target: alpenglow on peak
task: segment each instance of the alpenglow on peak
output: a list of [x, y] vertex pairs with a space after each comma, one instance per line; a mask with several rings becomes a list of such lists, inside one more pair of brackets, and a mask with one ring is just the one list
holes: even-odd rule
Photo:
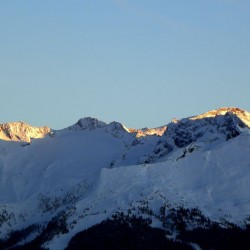
[[219, 115], [223, 116], [227, 114], [232, 114], [236, 116], [240, 119], [249, 127], [250, 127], [250, 113], [246, 111], [236, 107], [223, 107], [221, 108], [209, 111], [200, 115], [191, 117], [190, 119], [192, 120], [196, 120], [206, 118], [219, 116]]
[[45, 126], [41, 127], [35, 127], [23, 122], [19, 121], [20, 122], [12, 122], [8, 123], [0, 124], [0, 138], [1, 140], [12, 141], [21, 141], [30, 143], [31, 139], [43, 138], [48, 134], [52, 132], [52, 131], [49, 127]]

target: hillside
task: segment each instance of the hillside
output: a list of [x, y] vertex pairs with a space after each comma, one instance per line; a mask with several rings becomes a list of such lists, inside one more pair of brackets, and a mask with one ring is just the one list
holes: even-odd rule
[[[131, 225], [147, 236], [151, 234], [155, 235], [154, 241], [163, 234], [169, 236], [161, 238], [159, 247], [173, 244], [173, 239], [178, 239], [176, 249], [185, 249], [183, 243], [189, 249], [201, 247], [203, 243], [188, 233], [198, 230], [207, 230], [217, 228], [219, 236], [222, 230], [243, 230], [240, 237], [247, 231], [250, 215], [250, 197], [249, 193], [250, 183], [250, 113], [238, 108], [221, 108], [200, 115], [173, 121], [158, 128], [131, 129], [118, 122], [106, 123], [90, 117], [82, 118], [73, 125], [61, 130], [54, 130], [47, 127], [36, 128], [24, 123], [8, 123], [0, 125], [0, 227], [0, 248], [19, 249], [25, 244], [27, 248], [33, 246], [51, 249], [75, 249], [74, 244], [85, 237], [90, 238], [108, 226], [114, 225], [120, 227], [120, 223]], [[123, 227], [124, 232], [128, 232], [130, 227]], [[78, 232], [81, 236], [79, 240]]]

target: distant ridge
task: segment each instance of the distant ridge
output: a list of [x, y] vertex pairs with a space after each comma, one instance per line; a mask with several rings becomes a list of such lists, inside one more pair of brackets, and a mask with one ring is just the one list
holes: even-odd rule
[[[0, 140], [12, 141], [16, 141], [31, 142], [32, 139], [43, 138], [47, 135], [52, 135], [54, 130], [46, 126], [39, 127], [35, 127], [21, 121], [16, 122], [12, 122], [0, 124]], [[66, 128], [68, 130], [83, 130], [85, 129], [92, 130], [100, 128], [105, 128], [109, 130], [123, 130], [134, 135], [138, 138], [147, 136], [154, 135], [162, 136], [166, 131], [168, 127], [166, 124], [157, 128], [144, 128], [140, 129], [128, 128], [121, 123], [115, 121], [108, 124], [95, 118], [90, 117], [86, 117], [80, 119], [73, 125]], [[186, 119], [193, 120], [197, 120], [219, 116], [223, 116], [228, 114], [232, 114], [239, 118], [246, 126], [250, 127], [250, 113], [239, 108], [235, 107], [223, 107], [218, 109], [217, 109], [206, 112], [200, 115], [194, 116], [187, 118], [182, 119], [181, 121]], [[171, 123], [177, 123], [180, 121], [174, 118]]]

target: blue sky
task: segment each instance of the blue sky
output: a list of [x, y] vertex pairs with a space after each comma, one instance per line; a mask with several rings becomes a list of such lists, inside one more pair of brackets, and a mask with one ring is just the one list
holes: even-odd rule
[[173, 118], [181, 118], [202, 113], [223, 106], [236, 106], [250, 111], [249, 93], [250, 89], [250, 0], [91, 0], [65, 0], [21, 1], [0, 1], [0, 81], [1, 93], [0, 104], [1, 110], [0, 123], [21, 120], [37, 126], [47, 125], [55, 129], [63, 128], [72, 124], [82, 117], [91, 116], [107, 122], [119, 121], [130, 127], [156, 127], [167, 123]]

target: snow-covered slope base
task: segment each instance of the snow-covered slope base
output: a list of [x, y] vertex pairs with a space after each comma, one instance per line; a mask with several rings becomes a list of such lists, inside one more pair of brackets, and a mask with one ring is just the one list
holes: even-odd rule
[[[173, 121], [167, 125], [156, 129], [138, 130], [128, 129], [122, 124], [115, 122], [108, 124], [89, 117], [80, 120], [71, 127], [57, 131], [46, 128], [41, 139], [31, 139], [30, 144], [23, 144], [24, 140], [16, 141], [0, 141], [0, 239], [0, 248], [16, 249], [25, 244], [53, 249], [65, 249], [73, 236], [80, 232], [108, 219], [126, 218], [128, 220], [139, 218], [146, 220], [151, 228], [161, 228], [169, 239], [178, 239], [178, 235], [197, 248], [197, 244], [182, 233], [201, 227], [205, 230], [215, 225], [225, 228], [229, 228], [235, 225], [245, 228], [250, 219], [250, 131], [249, 127], [250, 116], [248, 112], [235, 108], [223, 108], [207, 112], [202, 115]], [[17, 132], [14, 138], [20, 138]]]

